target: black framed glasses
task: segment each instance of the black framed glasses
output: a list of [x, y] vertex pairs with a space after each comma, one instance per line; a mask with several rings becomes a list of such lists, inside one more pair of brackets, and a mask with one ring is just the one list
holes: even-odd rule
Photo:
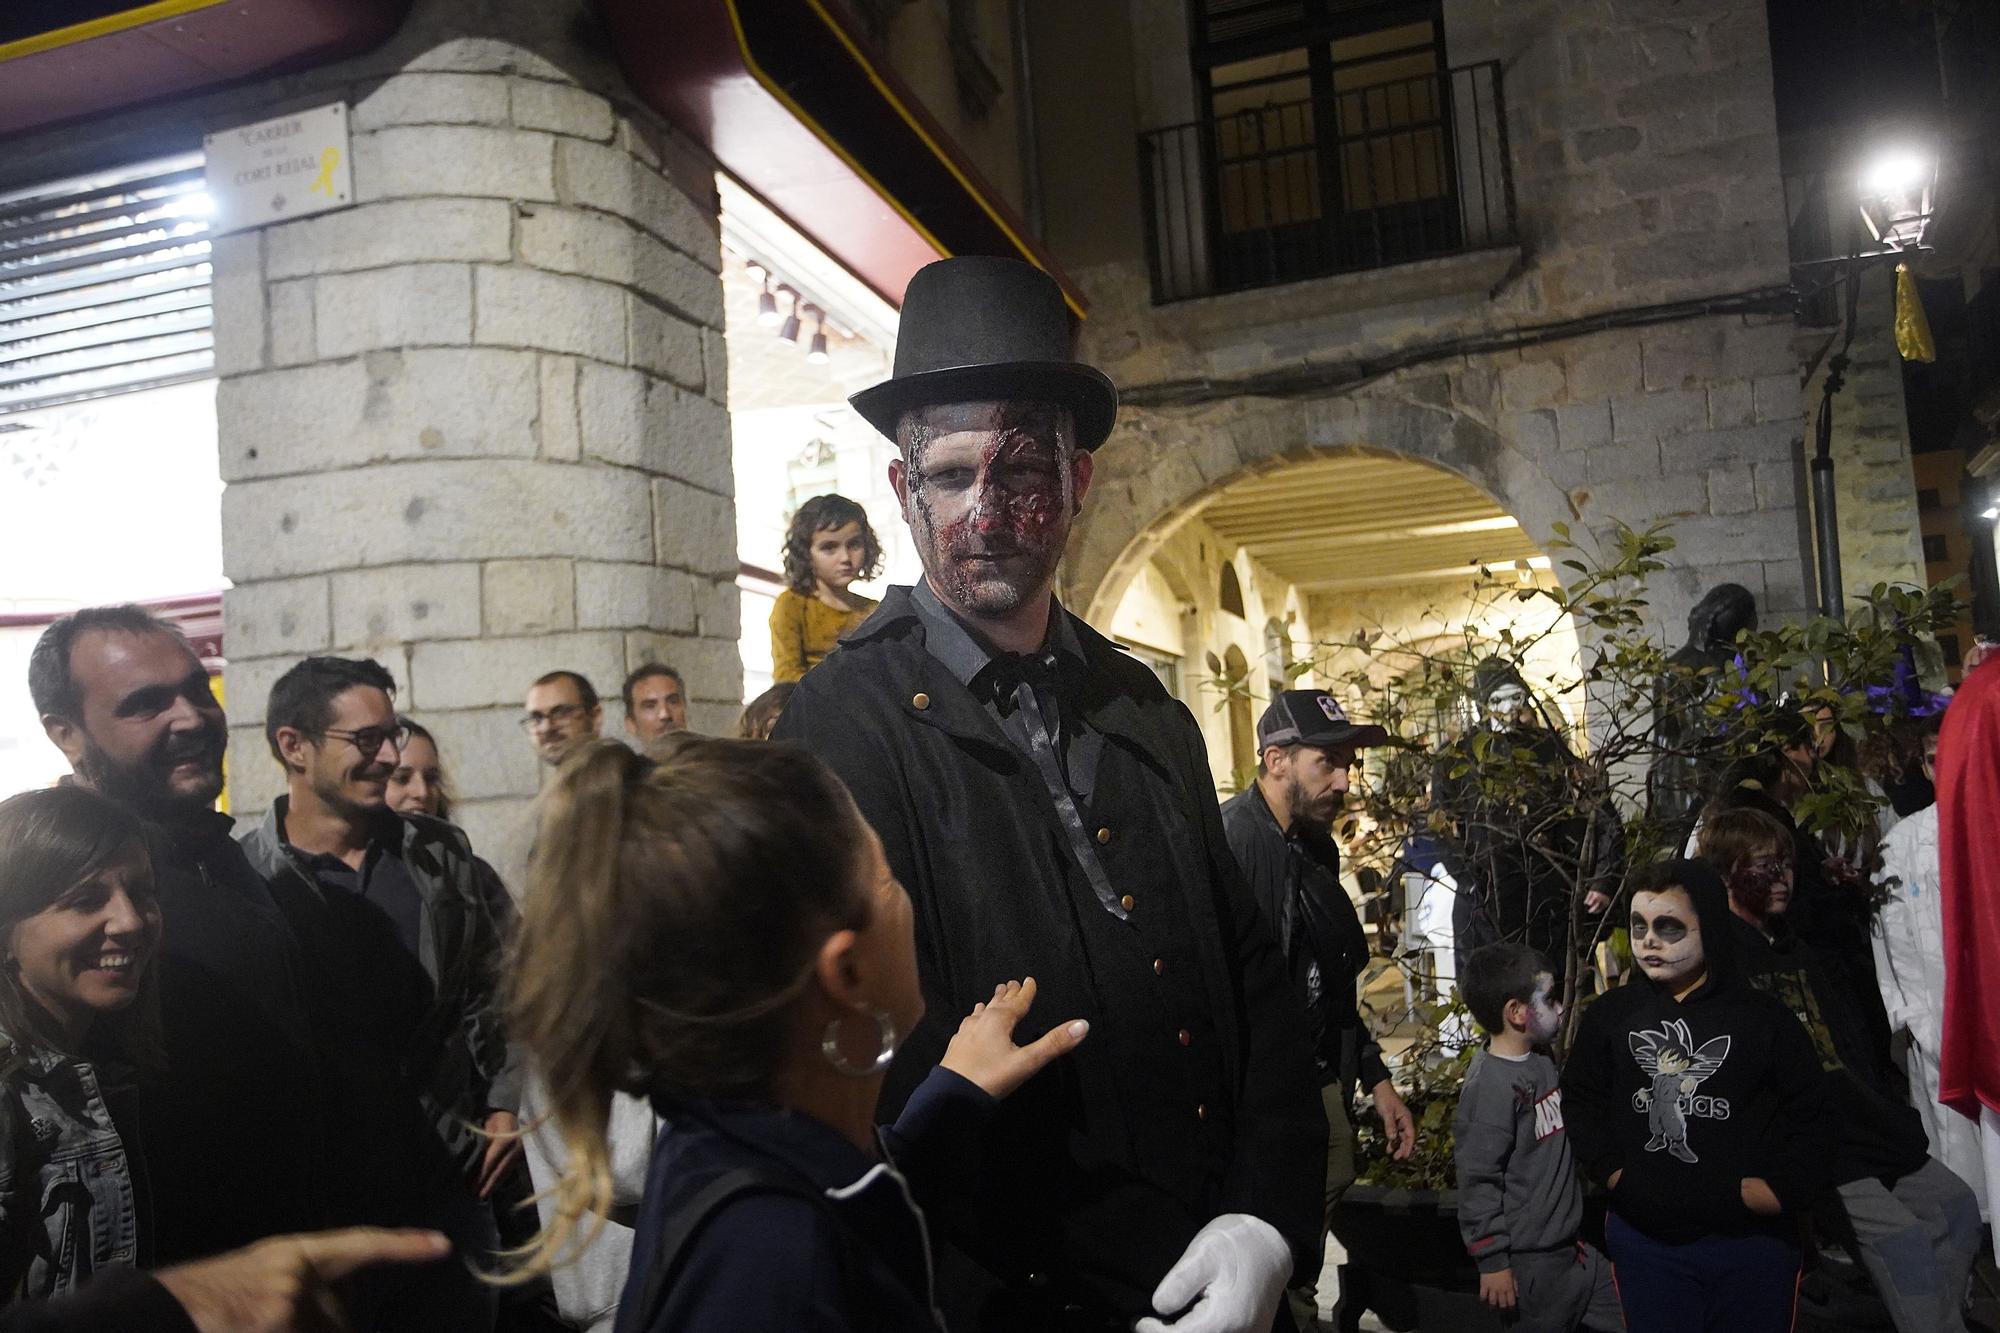
[[546, 725], [560, 724], [580, 715], [585, 711], [579, 704], [562, 704], [554, 707], [545, 712], [528, 712], [518, 719], [520, 727], [525, 731], [535, 731]]
[[371, 757], [379, 753], [384, 744], [392, 744], [399, 753], [407, 746], [411, 733], [407, 725], [399, 724], [392, 727], [373, 727], [351, 730], [328, 728], [322, 732], [322, 736], [339, 738], [351, 742], [366, 757]]

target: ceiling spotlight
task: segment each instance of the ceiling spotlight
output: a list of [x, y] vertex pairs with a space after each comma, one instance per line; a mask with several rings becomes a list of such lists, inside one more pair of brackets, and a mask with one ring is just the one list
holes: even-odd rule
[[778, 333], [779, 338], [788, 342], [795, 342], [801, 330], [801, 321], [796, 304], [792, 311], [785, 319]]
[[762, 327], [776, 327], [780, 321], [775, 297], [767, 282], [760, 296], [758, 313], [755, 322]]
[[825, 364], [830, 360], [827, 337], [823, 327], [816, 331], [812, 338], [809, 351], [806, 358], [809, 363], [816, 364]]

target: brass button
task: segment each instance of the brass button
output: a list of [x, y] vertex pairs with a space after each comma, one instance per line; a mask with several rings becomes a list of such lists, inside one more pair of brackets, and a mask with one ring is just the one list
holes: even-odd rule
[[1128, 894], [1123, 896], [1120, 900], [1121, 907], [1128, 912], [1134, 909], [1136, 905], [1136, 900], [1133, 896]]
[[1198, 1120], [1205, 1121], [1208, 1117], [1208, 1109], [1205, 1104], [1198, 1104], [1194, 1111]]
[[911, 699], [911, 706], [920, 711], [926, 710], [930, 704], [930, 699], [927, 693], [918, 692]]
[[1191, 1032], [1184, 1028], [1178, 1031], [1177, 1038], [1179, 1042], [1183, 1047], [1187, 1047], [1191, 1045]]
[[1163, 959], [1154, 959], [1152, 966], [1156, 975], [1164, 975], [1165, 967]]
[[1101, 844], [1108, 844], [1112, 839], [1113, 835], [1111, 830], [1107, 827], [1100, 827], [1096, 833], [1096, 840]]

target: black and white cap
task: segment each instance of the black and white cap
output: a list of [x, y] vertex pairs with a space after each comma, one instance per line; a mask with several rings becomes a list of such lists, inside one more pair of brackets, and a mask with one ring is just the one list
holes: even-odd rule
[[1323, 747], [1346, 746], [1363, 747], [1384, 744], [1388, 738], [1386, 730], [1378, 725], [1353, 723], [1331, 694], [1318, 690], [1288, 690], [1280, 693], [1262, 715], [1257, 728], [1259, 749], [1274, 745], [1304, 744]]

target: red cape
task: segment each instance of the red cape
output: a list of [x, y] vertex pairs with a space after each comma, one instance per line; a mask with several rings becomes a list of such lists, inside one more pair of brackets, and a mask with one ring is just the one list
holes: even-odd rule
[[1945, 714], [1936, 761], [1942, 910], [1946, 976], [1938, 1100], [1975, 1120], [1982, 1106], [2000, 1113], [2000, 661], [1989, 661], [1970, 671]]

